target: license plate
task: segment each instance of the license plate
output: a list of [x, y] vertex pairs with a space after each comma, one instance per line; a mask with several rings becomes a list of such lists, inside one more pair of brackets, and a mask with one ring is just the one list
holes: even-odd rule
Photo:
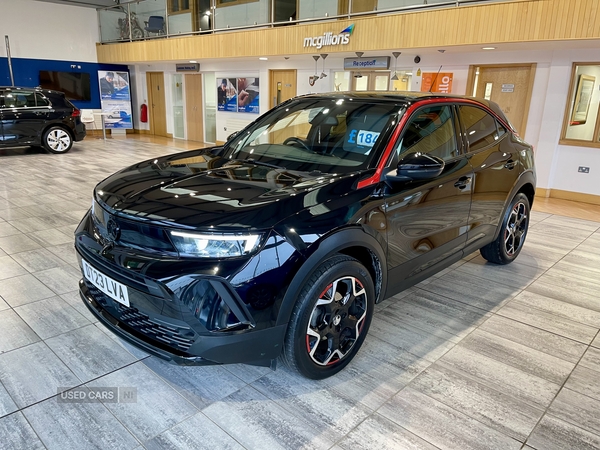
[[118, 302], [128, 307], [130, 306], [128, 295], [128, 291], [126, 286], [114, 280], [100, 272], [82, 259], [83, 272], [86, 279], [108, 296]]

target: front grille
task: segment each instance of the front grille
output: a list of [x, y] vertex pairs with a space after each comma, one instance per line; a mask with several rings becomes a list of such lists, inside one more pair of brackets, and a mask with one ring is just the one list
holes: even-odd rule
[[[141, 312], [137, 308], [131, 307], [127, 307], [116, 302], [111, 299], [87, 280], [84, 281], [94, 299], [104, 308], [114, 305], [117, 306], [117, 314], [115, 318], [123, 324], [148, 338], [181, 352], [187, 351], [194, 342], [195, 332], [188, 328], [173, 326], [169, 326], [155, 322], [147, 315]], [[113, 307], [108, 310], [114, 311]]]

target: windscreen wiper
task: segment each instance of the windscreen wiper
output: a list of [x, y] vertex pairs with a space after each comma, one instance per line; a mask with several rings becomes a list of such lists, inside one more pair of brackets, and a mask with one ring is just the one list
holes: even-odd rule
[[232, 161], [244, 162], [248, 162], [255, 165], [268, 167], [278, 169], [286, 170], [285, 166], [281, 166], [274, 164], [256, 160], [252, 158], [247, 158], [249, 159], [241, 160], [237, 159]]

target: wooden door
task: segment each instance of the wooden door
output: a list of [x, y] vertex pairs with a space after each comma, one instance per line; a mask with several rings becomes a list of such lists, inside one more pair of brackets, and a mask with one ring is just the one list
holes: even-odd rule
[[160, 136], [171, 137], [167, 134], [166, 119], [165, 86], [164, 81], [164, 76], [163, 72], [147, 72], [147, 83], [149, 106], [149, 116], [150, 134]]
[[352, 72], [351, 83], [351, 90], [356, 91], [389, 91], [390, 76], [390, 72], [370, 71], [364, 72], [356, 71]]
[[527, 121], [535, 74], [536, 64], [511, 64], [504, 65], [471, 66], [467, 86], [467, 94], [493, 101], [497, 103], [521, 136], [525, 135]]
[[185, 81], [186, 109], [187, 140], [194, 141], [204, 142], [203, 121], [202, 81], [202, 74], [185, 74]]
[[270, 109], [286, 100], [295, 97], [297, 94], [297, 70], [270, 70]]

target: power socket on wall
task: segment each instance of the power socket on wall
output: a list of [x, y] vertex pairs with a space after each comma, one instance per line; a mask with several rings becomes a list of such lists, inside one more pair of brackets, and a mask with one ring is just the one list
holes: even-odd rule
[[589, 173], [591, 168], [583, 166], [579, 166], [578, 171], [580, 173]]

